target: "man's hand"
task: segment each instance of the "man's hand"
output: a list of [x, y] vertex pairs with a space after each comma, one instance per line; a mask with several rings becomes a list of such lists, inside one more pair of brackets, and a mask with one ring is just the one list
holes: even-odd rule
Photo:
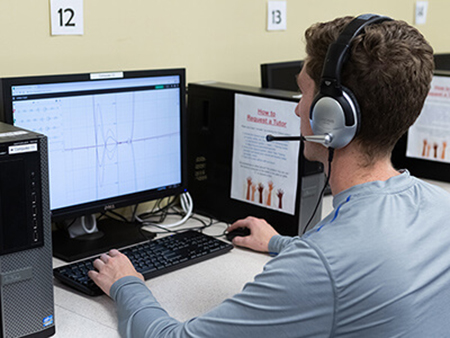
[[98, 271], [88, 271], [88, 275], [109, 297], [111, 286], [119, 279], [126, 276], [135, 276], [144, 281], [142, 274], [138, 273], [128, 258], [117, 250], [113, 249], [107, 254], [102, 254], [99, 259], [94, 260], [94, 266]]
[[265, 220], [252, 217], [248, 217], [237, 221], [230, 226], [227, 230], [229, 232], [235, 229], [240, 227], [244, 227], [249, 228], [251, 232], [249, 236], [242, 237], [236, 236], [233, 240], [233, 244], [240, 246], [249, 248], [256, 251], [265, 252], [269, 252], [268, 245], [270, 240], [273, 236], [278, 234]]

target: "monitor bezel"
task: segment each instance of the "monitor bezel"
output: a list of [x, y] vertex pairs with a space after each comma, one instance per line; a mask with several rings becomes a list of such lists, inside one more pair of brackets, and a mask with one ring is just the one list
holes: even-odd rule
[[[103, 74], [113, 74], [122, 73], [122, 79], [131, 78], [153, 77], [164, 76], [179, 76], [180, 80], [180, 116], [181, 182], [178, 184], [162, 188], [152, 189], [108, 198], [51, 210], [52, 217], [52, 221], [60, 221], [86, 215], [100, 213], [119, 208], [130, 206], [149, 201], [171, 196], [175, 196], [183, 192], [187, 191], [187, 133], [186, 129], [187, 125], [186, 106], [186, 72], [184, 68], [173, 68], [171, 69], [164, 69], [100, 72]], [[41, 75], [33, 76], [9, 77], [0, 79], [1, 86], [0, 111], [2, 120], [7, 123], [13, 125], [12, 97], [11, 86], [34, 84], [63, 83], [69, 82], [118, 80], [115, 78], [105, 78], [93, 79], [91, 75], [99, 73], [75, 73], [73, 74]]]

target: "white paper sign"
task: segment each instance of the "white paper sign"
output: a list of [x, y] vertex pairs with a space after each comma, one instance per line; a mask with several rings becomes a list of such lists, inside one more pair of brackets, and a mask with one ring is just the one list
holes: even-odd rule
[[84, 26], [83, 11], [83, 0], [50, 0], [51, 12], [51, 29], [52, 35], [83, 35], [84, 31], [83, 24]]
[[268, 1], [268, 23], [267, 30], [271, 31], [274, 30], [286, 30], [287, 26], [286, 21], [286, 1]]
[[300, 131], [300, 120], [294, 113], [296, 103], [292, 102], [239, 94], [235, 94], [235, 115], [232, 172], [231, 189], [231, 198], [293, 215], [295, 214], [295, 206], [297, 190], [298, 172], [299, 142], [266, 142], [266, 134], [286, 136], [298, 135]]
[[428, 1], [417, 1], [416, 4], [415, 23], [418, 25], [425, 24], [426, 22], [427, 13], [428, 5]]
[[407, 140], [407, 156], [426, 160], [450, 163], [450, 77], [442, 76], [434, 76], [431, 85], [431, 89], [427, 97], [422, 111], [415, 123], [409, 128]]

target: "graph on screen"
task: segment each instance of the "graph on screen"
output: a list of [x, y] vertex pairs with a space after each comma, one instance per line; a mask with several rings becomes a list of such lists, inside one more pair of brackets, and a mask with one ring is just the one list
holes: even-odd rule
[[138, 82], [135, 87], [129, 84], [124, 88], [110, 88], [110, 80], [107, 88], [102, 87], [101, 82], [96, 83], [95, 88], [64, 88], [48, 92], [39, 88], [36, 92], [28, 91], [27, 95], [13, 101], [14, 125], [47, 135], [49, 144], [49, 171], [51, 191], [51, 208], [56, 209], [75, 204], [86, 203], [92, 201], [179, 183], [181, 179], [179, 169], [181, 165], [180, 150], [179, 87], [175, 84], [167, 84], [146, 86]]

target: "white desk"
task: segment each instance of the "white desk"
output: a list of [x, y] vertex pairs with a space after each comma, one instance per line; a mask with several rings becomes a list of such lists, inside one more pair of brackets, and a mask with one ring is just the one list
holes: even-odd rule
[[[179, 320], [183, 321], [206, 312], [219, 304], [224, 300], [241, 291], [245, 283], [251, 281], [255, 275], [261, 272], [265, 263], [270, 259], [269, 255], [254, 252], [245, 249], [235, 248], [230, 252], [220, 256], [170, 273], [147, 281], [146, 283], [158, 300], [171, 316]], [[117, 320], [114, 302], [108, 296], [90, 297], [74, 291], [55, 280], [55, 313], [56, 333], [54, 337], [65, 338], [91, 338], [112, 338], [119, 337], [117, 330]], [[211, 227], [204, 233], [219, 234], [224, 228], [223, 224], [218, 228]], [[63, 261], [53, 258], [54, 267], [65, 264]]]
[[[245, 283], [253, 280], [254, 276], [262, 271], [264, 264], [271, 259], [267, 254], [257, 253], [244, 249], [234, 248], [230, 253], [187, 267], [147, 281], [146, 283], [158, 300], [171, 316], [181, 321], [200, 315], [218, 305], [224, 300], [241, 291]], [[55, 280], [55, 313], [56, 333], [54, 337], [63, 338], [118, 338], [116, 312], [114, 302], [108, 296], [90, 297], [74, 291]], [[332, 209], [332, 196], [326, 196], [323, 201], [322, 216], [327, 215]], [[223, 231], [224, 224], [206, 230], [205, 233], [216, 235]], [[430, 182], [440, 186], [450, 192], [450, 184], [430, 181]], [[65, 264], [62, 260], [53, 259], [54, 267]]]

